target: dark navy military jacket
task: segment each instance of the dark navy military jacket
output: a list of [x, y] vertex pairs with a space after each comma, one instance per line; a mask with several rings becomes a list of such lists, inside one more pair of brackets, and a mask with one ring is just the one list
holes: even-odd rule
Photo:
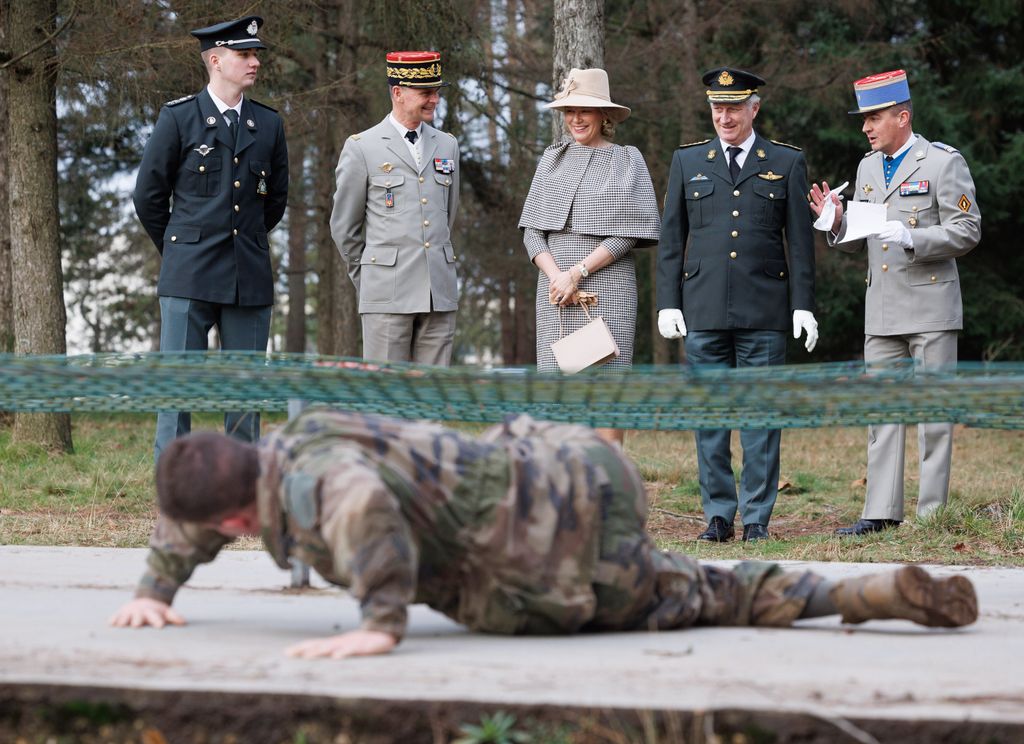
[[812, 223], [807, 201], [808, 185], [804, 155], [796, 148], [757, 137], [734, 184], [730, 176], [727, 159], [718, 139], [681, 147], [675, 153], [671, 166], [659, 248], [657, 280], [657, 309], [682, 308], [687, 330], [720, 330], [735, 329], [790, 330], [793, 309], [814, 311], [814, 253]]
[[281, 220], [286, 206], [288, 182], [287, 146], [281, 117], [272, 109], [247, 98], [243, 100], [237, 141], [205, 88], [199, 94], [164, 105], [142, 158], [133, 198], [137, 215], [163, 257], [157, 293], [215, 303], [257, 306], [273, 304], [273, 279], [268, 233]]

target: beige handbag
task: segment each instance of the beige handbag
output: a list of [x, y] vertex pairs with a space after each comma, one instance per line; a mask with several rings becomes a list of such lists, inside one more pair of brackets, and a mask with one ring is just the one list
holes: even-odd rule
[[588, 305], [597, 303], [597, 295], [579, 291], [579, 303], [589, 320], [587, 324], [568, 335], [564, 335], [562, 324], [562, 306], [559, 307], [560, 339], [550, 345], [561, 372], [567, 374], [573, 374], [589, 367], [602, 365], [619, 356], [620, 350], [604, 318], [600, 316], [592, 317], [589, 312]]

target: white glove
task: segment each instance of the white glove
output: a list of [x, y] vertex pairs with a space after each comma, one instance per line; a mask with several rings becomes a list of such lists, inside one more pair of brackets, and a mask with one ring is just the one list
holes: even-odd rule
[[836, 205], [834, 200], [831, 198], [834, 193], [840, 201], [844, 199], [841, 193], [850, 183], [847, 181], [837, 188], [829, 191], [824, 201], [821, 213], [813, 224], [814, 228], [821, 231], [831, 231], [835, 218]]
[[802, 330], [806, 332], [805, 349], [809, 352], [813, 351], [819, 338], [817, 321], [816, 321], [812, 312], [804, 310], [793, 310], [793, 335], [794, 339], [799, 339]]
[[675, 339], [687, 336], [687, 331], [682, 312], [680, 309], [674, 308], [660, 310], [658, 317], [658, 327], [660, 335], [667, 339]]
[[909, 250], [913, 248], [913, 239], [911, 233], [908, 229], [901, 221], [895, 220], [886, 221], [883, 229], [874, 236], [878, 240], [895, 245], [905, 250]]

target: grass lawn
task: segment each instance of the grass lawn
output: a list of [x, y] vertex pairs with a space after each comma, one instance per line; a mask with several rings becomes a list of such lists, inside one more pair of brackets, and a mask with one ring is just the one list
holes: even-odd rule
[[[887, 561], [1024, 566], [1024, 432], [956, 428], [949, 508], [924, 521], [913, 520], [917, 488], [916, 428], [908, 430], [907, 513], [911, 519], [897, 530], [860, 538], [840, 540], [830, 535], [835, 527], [851, 523], [859, 516], [864, 494], [866, 431], [862, 427], [785, 431], [782, 438], [782, 487], [770, 527], [773, 539], [762, 543], [710, 545], [693, 540], [703, 527], [693, 436], [688, 432], [629, 432], [626, 451], [637, 461], [648, 487], [651, 504], [650, 529], [659, 545], [705, 558], [724, 559], [752, 558], [845, 561]], [[10, 442], [10, 428], [0, 428], [0, 544], [144, 547], [154, 518], [151, 464], [154, 415], [74, 415], [75, 454], [62, 456]], [[195, 428], [218, 429], [221, 416], [194, 416]], [[739, 469], [738, 435], [734, 435], [735, 468]], [[280, 423], [284, 416], [266, 416], [265, 425]], [[257, 541], [245, 541], [238, 547], [257, 548]]]

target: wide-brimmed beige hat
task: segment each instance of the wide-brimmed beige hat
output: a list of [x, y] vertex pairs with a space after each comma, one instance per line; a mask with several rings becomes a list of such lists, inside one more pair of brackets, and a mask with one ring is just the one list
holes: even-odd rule
[[605, 70], [599, 68], [583, 69], [573, 68], [563, 82], [561, 90], [554, 95], [555, 100], [544, 106], [550, 109], [575, 108], [598, 108], [605, 109], [609, 119], [616, 123], [624, 121], [632, 112], [629, 108], [612, 102], [610, 98], [608, 76]]

